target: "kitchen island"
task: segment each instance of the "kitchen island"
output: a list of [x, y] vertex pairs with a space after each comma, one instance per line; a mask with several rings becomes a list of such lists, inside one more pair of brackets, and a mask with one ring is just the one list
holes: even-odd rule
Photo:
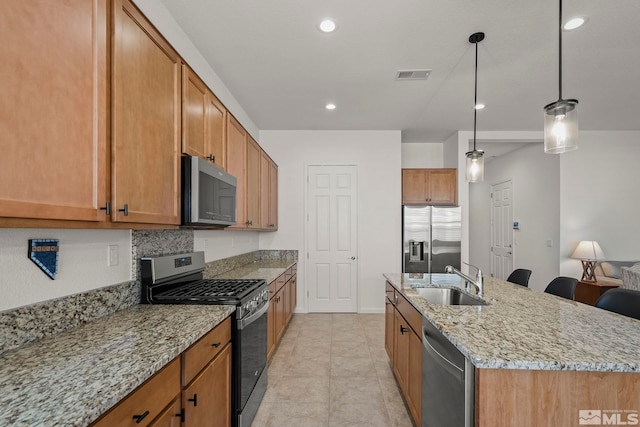
[[448, 306], [429, 303], [414, 290], [419, 287], [462, 287], [461, 278], [452, 275], [384, 274], [387, 282], [446, 337], [475, 367], [475, 427], [494, 426], [579, 426], [579, 410], [599, 410], [621, 422], [634, 422], [640, 409], [640, 321], [493, 278], [484, 278], [484, 299], [489, 305]]

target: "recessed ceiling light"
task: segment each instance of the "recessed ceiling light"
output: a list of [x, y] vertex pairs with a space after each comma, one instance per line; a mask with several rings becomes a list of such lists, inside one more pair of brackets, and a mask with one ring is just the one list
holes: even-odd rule
[[481, 110], [485, 108], [485, 104], [481, 103], [477, 103], [473, 108], [477, 110]]
[[564, 30], [568, 31], [576, 29], [582, 26], [586, 21], [587, 20], [583, 17], [575, 17], [566, 22], [563, 27]]
[[325, 108], [328, 110], [332, 110], [336, 109], [336, 105], [332, 103], [327, 103], [329, 104], [326, 104]]
[[335, 31], [336, 27], [336, 23], [331, 19], [327, 18], [327, 19], [322, 20], [318, 26], [318, 27], [322, 32], [329, 33]]

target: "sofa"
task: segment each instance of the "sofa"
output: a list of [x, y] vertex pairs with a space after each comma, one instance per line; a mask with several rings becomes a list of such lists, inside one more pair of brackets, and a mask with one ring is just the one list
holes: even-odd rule
[[595, 272], [597, 281], [614, 284], [624, 288], [636, 290], [640, 291], [640, 261], [603, 261], [597, 263]]

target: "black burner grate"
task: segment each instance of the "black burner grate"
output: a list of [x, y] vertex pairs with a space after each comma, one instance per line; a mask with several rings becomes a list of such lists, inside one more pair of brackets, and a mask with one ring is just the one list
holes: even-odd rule
[[245, 296], [253, 291], [256, 287], [265, 281], [261, 279], [204, 279], [182, 285], [173, 289], [165, 291], [155, 296], [160, 299], [170, 299], [197, 298], [210, 299], [214, 298], [227, 299], [241, 299]]

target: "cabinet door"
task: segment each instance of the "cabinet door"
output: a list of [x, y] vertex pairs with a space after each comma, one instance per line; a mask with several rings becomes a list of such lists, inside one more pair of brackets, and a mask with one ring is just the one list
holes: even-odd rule
[[394, 318], [395, 329], [394, 336], [393, 367], [399, 384], [406, 397], [407, 394], [407, 381], [409, 373], [409, 342], [410, 330], [408, 325], [398, 311], [394, 311]]
[[226, 162], [227, 172], [237, 178], [237, 223], [230, 228], [246, 228], [246, 170], [247, 134], [240, 124], [231, 114], [227, 114], [227, 149]]
[[227, 112], [223, 105], [215, 96], [212, 92], [208, 90], [206, 98], [207, 102], [205, 130], [205, 157], [222, 169], [226, 169], [226, 118]]
[[143, 427], [147, 426], [158, 416], [164, 413], [166, 408], [180, 393], [180, 358], [178, 357], [160, 370], [95, 422], [90, 427], [127, 427], [135, 425]]
[[270, 219], [270, 169], [271, 161], [266, 153], [261, 150], [260, 157], [260, 193], [261, 197], [260, 206], [260, 228], [265, 229], [269, 229]]
[[428, 180], [429, 204], [455, 205], [457, 201], [457, 173], [456, 169], [433, 169], [429, 171], [429, 176]]
[[148, 427], [180, 427], [181, 425], [182, 414], [181, 413], [182, 408], [181, 405], [181, 400], [178, 396], [175, 401], [162, 412]]
[[295, 310], [297, 303], [297, 276], [298, 275], [294, 274], [291, 279], [291, 287], [290, 304], [290, 308], [289, 310], [290, 314], [289, 318], [292, 318], [291, 317], [295, 311]]
[[408, 332], [409, 349], [409, 353], [407, 385], [406, 399], [410, 410], [417, 425], [421, 425], [421, 408], [422, 386], [422, 339], [412, 331]]
[[205, 134], [207, 99], [207, 87], [187, 65], [183, 63], [182, 68], [182, 75], [183, 79], [182, 88], [182, 149], [183, 153], [193, 156], [206, 157]]
[[385, 298], [385, 349], [393, 366], [394, 356], [393, 352], [394, 346], [394, 328], [395, 310], [393, 305], [389, 298]]
[[181, 64], [178, 55], [129, 0], [115, 0], [112, 81], [112, 191], [113, 209], [112, 220], [127, 222], [169, 224], [179, 224], [179, 160], [181, 132]]
[[104, 221], [106, 212], [99, 209], [106, 203], [107, 187], [107, 27], [107, 0], [70, 0], [63, 2], [45, 1], [1, 0], [0, 5], [0, 73], [3, 77], [0, 82], [0, 217]]
[[268, 357], [272, 357], [271, 356], [275, 347], [275, 314], [277, 309], [276, 306], [276, 298], [275, 296], [270, 299], [269, 303], [269, 307], [267, 315], [267, 349]]
[[403, 204], [421, 204], [423, 205], [428, 203], [427, 173], [424, 169], [402, 169], [402, 194]]
[[269, 180], [269, 220], [267, 226], [268, 230], [274, 231], [278, 229], [278, 166], [271, 160], [269, 166], [270, 167]]
[[247, 170], [246, 175], [247, 179], [246, 188], [247, 228], [260, 228], [260, 206], [261, 202], [260, 185], [260, 169], [261, 159], [260, 148], [252, 138], [248, 135], [247, 150]]
[[278, 342], [284, 330], [285, 320], [285, 303], [284, 299], [285, 287], [283, 287], [277, 292], [276, 297], [275, 325], [275, 341]]
[[203, 370], [189, 386], [182, 391], [182, 403], [185, 410], [185, 416], [184, 427], [216, 426], [230, 426], [231, 422], [231, 343], [209, 364]]

